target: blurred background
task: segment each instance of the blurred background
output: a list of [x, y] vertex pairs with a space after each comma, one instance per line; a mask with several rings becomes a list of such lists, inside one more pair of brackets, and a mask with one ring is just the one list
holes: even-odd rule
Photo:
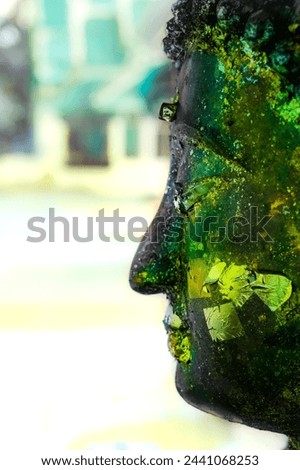
[[123, 243], [113, 240], [113, 227], [107, 224], [105, 230], [111, 240], [108, 244], [96, 237], [89, 243], [64, 242], [62, 229], [57, 231], [55, 242], [28, 243], [30, 217], [48, 217], [49, 208], [54, 208], [56, 215], [67, 218], [78, 217], [82, 237], [86, 232], [86, 217], [96, 217], [102, 208], [108, 217], [118, 208], [122, 217], [142, 216], [149, 222], [155, 213], [164, 190], [168, 169], [168, 124], [157, 119], [161, 102], [170, 100], [174, 92], [174, 76], [161, 48], [166, 22], [171, 16], [171, 0], [7, 0], [0, 5], [0, 351], [0, 448], [13, 449], [21, 446], [37, 450], [46, 446], [58, 449], [217, 449], [281, 448], [286, 440], [281, 436], [247, 429], [204, 414], [188, 406], [177, 394], [174, 383], [175, 364], [167, 350], [167, 341], [162, 322], [168, 302], [161, 296], [145, 297], [132, 292], [128, 285], [128, 270], [138, 244], [128, 239], [125, 223], [119, 233], [126, 238]]

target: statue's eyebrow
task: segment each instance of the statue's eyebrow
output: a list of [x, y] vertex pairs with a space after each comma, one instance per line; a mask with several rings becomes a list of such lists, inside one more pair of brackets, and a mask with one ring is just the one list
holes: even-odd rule
[[184, 143], [190, 143], [191, 140], [194, 140], [201, 141], [201, 133], [196, 129], [184, 123], [178, 124], [173, 123], [171, 127], [171, 130], [175, 135], [178, 140]]

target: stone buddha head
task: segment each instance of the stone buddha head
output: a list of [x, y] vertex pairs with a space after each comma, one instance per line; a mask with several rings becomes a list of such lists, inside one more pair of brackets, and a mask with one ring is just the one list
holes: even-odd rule
[[141, 243], [132, 264], [130, 279], [132, 288], [143, 294], [166, 293], [170, 303], [164, 322], [169, 339], [169, 349], [177, 361], [176, 386], [185, 401], [200, 409], [232, 421], [263, 429], [284, 433], [291, 437], [291, 447], [298, 448], [300, 432], [300, 85], [300, 1], [256, 0], [247, 2], [235, 0], [181, 0], [173, 6], [174, 16], [167, 25], [168, 34], [164, 42], [166, 53], [173, 61], [177, 70], [177, 85], [172, 103], [162, 105], [161, 117], [170, 122], [170, 171], [166, 190], [156, 216]]

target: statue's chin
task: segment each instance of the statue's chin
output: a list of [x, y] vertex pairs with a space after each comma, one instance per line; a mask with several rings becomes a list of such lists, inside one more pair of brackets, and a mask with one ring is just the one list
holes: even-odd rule
[[[229, 421], [232, 422], [242, 424], [256, 429], [289, 435], [294, 435], [295, 433], [290, 433], [289, 430], [274, 424], [275, 423], [268, 422], [261, 420], [255, 416], [254, 411], [252, 416], [243, 416], [243, 410], [241, 410], [241, 414], [238, 414], [228, 406], [224, 406], [215, 402], [216, 397], [209, 398], [208, 393], [197, 384], [195, 387], [188, 383], [183, 370], [179, 363], [176, 370], [176, 386], [177, 390], [183, 399], [189, 404], [202, 411]], [[291, 423], [291, 427], [296, 429], [297, 425], [296, 423]]]
[[184, 376], [182, 369], [179, 364], [176, 369], [176, 377], [175, 381], [177, 390], [181, 397], [189, 404], [202, 411], [210, 414], [227, 420], [236, 423], [245, 424], [242, 418], [237, 415], [226, 408], [219, 405], [213, 403], [205, 396], [205, 392], [195, 387], [191, 388], [191, 387], [187, 382]]

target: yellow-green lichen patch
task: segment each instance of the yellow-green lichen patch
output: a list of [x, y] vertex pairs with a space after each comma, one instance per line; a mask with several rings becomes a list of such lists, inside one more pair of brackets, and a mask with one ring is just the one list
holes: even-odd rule
[[191, 343], [188, 335], [182, 331], [178, 330], [179, 331], [173, 331], [169, 333], [169, 339], [168, 343], [171, 354], [180, 362], [186, 364], [190, 362], [191, 358]]
[[266, 77], [273, 72], [267, 64], [268, 62], [267, 55], [263, 52], [254, 50], [249, 42], [245, 39], [234, 36], [229, 36], [217, 26], [202, 25], [196, 27], [192, 32], [186, 43], [187, 52], [191, 53], [198, 50], [204, 53], [217, 56], [221, 61], [220, 66], [225, 74], [228, 82], [233, 82], [238, 86], [244, 82], [245, 75], [254, 78], [260, 76], [263, 70]]
[[300, 173], [300, 147], [297, 147], [294, 151], [292, 155], [291, 163], [293, 167], [296, 171]]
[[290, 32], [295, 33], [298, 29], [300, 25], [298, 23], [294, 23], [290, 25], [289, 26], [288, 28]]
[[289, 300], [283, 305], [281, 307], [278, 311], [276, 317], [277, 322], [277, 326], [278, 328], [285, 327], [287, 323], [295, 319], [296, 319], [300, 320], [300, 291], [295, 291], [291, 296]]
[[286, 121], [290, 123], [295, 123], [296, 126], [300, 128], [300, 102], [299, 98], [293, 98], [292, 100], [286, 103], [279, 107], [279, 115]]
[[235, 306], [241, 307], [251, 296], [253, 293], [249, 281], [251, 277], [251, 271], [245, 266], [238, 266], [232, 263], [229, 267], [224, 270], [219, 279], [218, 283], [221, 294], [223, 298], [227, 300], [231, 300]]
[[204, 309], [204, 313], [208, 329], [213, 341], [225, 341], [240, 337], [245, 335], [245, 333], [237, 314], [235, 307], [232, 303], [227, 303], [218, 306], [206, 308]]
[[179, 103], [180, 97], [179, 89], [177, 88], [176, 87], [176, 92], [174, 97], [172, 98], [172, 102], [175, 104]]
[[[230, 84], [237, 90], [247, 83], [257, 84], [257, 80], [263, 81], [266, 88], [266, 98], [271, 108], [279, 116], [284, 120], [299, 126], [299, 121], [300, 103], [299, 98], [290, 96], [290, 92], [287, 87], [287, 83], [283, 80], [280, 74], [268, 62], [268, 57], [266, 53], [253, 48], [251, 42], [246, 39], [235, 36], [229, 35], [218, 26], [202, 25], [198, 25], [191, 33], [186, 42], [186, 49], [190, 54], [197, 51], [218, 57], [220, 61], [219, 66], [219, 70], [224, 73], [228, 84]], [[231, 108], [230, 87], [225, 86], [223, 90], [224, 94], [224, 110]]]
[[297, 388], [289, 389], [285, 389], [282, 394], [284, 398], [295, 403], [300, 406], [300, 387], [295, 387]]
[[205, 279], [207, 275], [207, 265], [204, 260], [200, 258], [196, 258], [189, 261], [187, 273], [187, 279], [188, 295], [189, 299], [195, 299], [201, 297], [210, 297], [209, 293], [205, 292], [202, 292], [202, 288], [205, 282]]
[[256, 272], [244, 265], [237, 266], [233, 263], [227, 267], [225, 263], [217, 262], [211, 269], [207, 279], [205, 281], [204, 285], [214, 284], [218, 284], [218, 289], [224, 300], [230, 300], [235, 307], [242, 307], [248, 301], [253, 294], [257, 295], [267, 306], [270, 310], [274, 312], [280, 308], [291, 296], [292, 292], [292, 283], [287, 277], [276, 274], [264, 274]]
[[168, 318], [168, 326], [173, 329], [180, 329], [182, 325], [182, 321], [180, 317], [176, 314], [172, 312]]
[[207, 277], [204, 284], [211, 284], [217, 282], [220, 278], [223, 272], [226, 267], [226, 264], [227, 263], [219, 261], [221, 262], [218, 262], [211, 268]]
[[133, 281], [138, 285], [142, 285], [147, 281], [148, 277], [148, 273], [145, 271], [139, 273], [134, 276]]
[[257, 282], [252, 284], [252, 289], [255, 289], [255, 293], [268, 307], [273, 312], [277, 310], [291, 297], [292, 291], [292, 284], [290, 280], [284, 276], [279, 275], [267, 274], [261, 274], [256, 281]]

